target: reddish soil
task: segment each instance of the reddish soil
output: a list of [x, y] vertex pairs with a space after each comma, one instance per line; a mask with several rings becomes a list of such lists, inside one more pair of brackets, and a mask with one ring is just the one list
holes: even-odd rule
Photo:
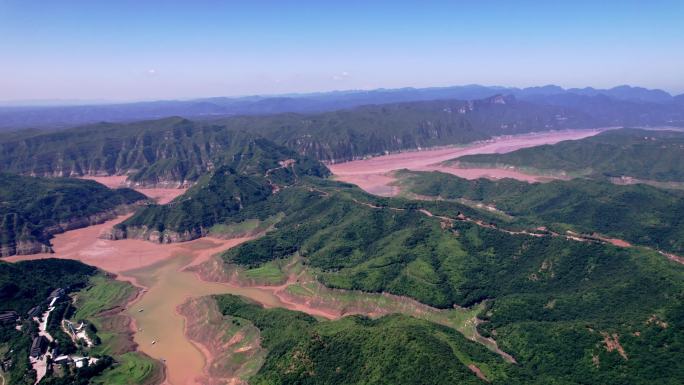
[[405, 169], [420, 171], [431, 171], [435, 170], [451, 173], [466, 178], [472, 179], [480, 177], [495, 178], [503, 178], [508, 177], [528, 181], [538, 181], [544, 179], [539, 177], [512, 170], [488, 169], [462, 169], [444, 166], [442, 162], [466, 155], [490, 153], [506, 153], [522, 148], [531, 147], [546, 144], [552, 144], [565, 140], [575, 140], [595, 135], [605, 129], [591, 129], [589, 130], [578, 130], [556, 131], [497, 137], [487, 141], [473, 143], [463, 146], [456, 146], [406, 152], [329, 165], [330, 169], [338, 180], [356, 184], [370, 193], [389, 196], [398, 193], [397, 188], [390, 185], [394, 180], [389, 173], [396, 170]]
[[130, 214], [100, 224], [59, 234], [54, 237], [52, 242], [55, 253], [13, 256], [2, 259], [10, 262], [50, 258], [75, 259], [109, 272], [118, 274], [160, 262], [180, 253], [194, 255], [193, 264], [205, 261], [211, 255], [245, 241], [243, 238], [233, 239], [220, 239], [207, 237], [183, 243], [160, 244], [134, 239], [129, 239], [113, 241], [99, 238], [100, 234], [129, 217]]
[[247, 372], [255, 370], [248, 367], [248, 360], [259, 360], [259, 356], [263, 357], [266, 353], [260, 346], [258, 338], [254, 338], [248, 343], [243, 343], [246, 333], [252, 333], [258, 336], [259, 331], [252, 325], [244, 326], [238, 331], [231, 331], [231, 324], [220, 313], [214, 300], [210, 296], [191, 299], [176, 309], [186, 319], [185, 334], [198, 349], [202, 352], [206, 359], [203, 375], [195, 379], [204, 385], [238, 384], [243, 385], [247, 383], [240, 379]]
[[471, 180], [481, 178], [494, 179], [510, 178], [530, 183], [535, 182], [543, 182], [558, 178], [523, 173], [523, 172], [511, 169], [483, 168], [461, 168], [442, 165], [435, 165], [424, 171], [439, 171], [445, 173], [447, 173]]
[[475, 364], [469, 364], [468, 367], [470, 370], [474, 372], [477, 377], [487, 382], [491, 382], [489, 380]]
[[[133, 186], [134, 189], [144, 194], [155, 201], [160, 204], [165, 204], [169, 202], [185, 192], [187, 188], [155, 188], [137, 187]], [[119, 175], [115, 176], [84, 176], [83, 179], [93, 180], [110, 188], [115, 188], [128, 187], [126, 180], [127, 176], [123, 175]]]
[[627, 241], [615, 238], [606, 238], [605, 241], [615, 246], [626, 248], [628, 247], [632, 247], [631, 243], [627, 242]]
[[626, 360], [628, 360], [628, 356], [619, 341], [619, 337], [617, 333], [610, 334], [605, 332], [601, 332], [601, 334], [604, 338], [603, 342], [608, 352], [617, 351], [620, 356]]

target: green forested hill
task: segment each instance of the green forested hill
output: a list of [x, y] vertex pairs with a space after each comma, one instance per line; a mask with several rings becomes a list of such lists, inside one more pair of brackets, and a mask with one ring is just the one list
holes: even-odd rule
[[[184, 194], [167, 205], [149, 205], [138, 211], [135, 215], [116, 227], [114, 233], [114, 238], [136, 237], [150, 239], [157, 237], [160, 242], [188, 240], [203, 236], [212, 226], [254, 218], [263, 218], [278, 212], [265, 206], [273, 195], [299, 182], [301, 178], [316, 177], [320, 178], [329, 175], [328, 169], [319, 162], [299, 155], [292, 151], [263, 139], [259, 139], [232, 158], [219, 161], [222, 165], [202, 178]], [[244, 214], [246, 209], [249, 214]]]
[[505, 364], [499, 357], [482, 346], [467, 340], [459, 333], [446, 327], [400, 315], [394, 315], [375, 320], [359, 317], [346, 317], [342, 320], [321, 322], [305, 314], [282, 309], [266, 309], [235, 296], [228, 295], [215, 297], [222, 314], [238, 321], [253, 323], [261, 332], [261, 346], [270, 351], [265, 362], [258, 373], [248, 381], [254, 385], [319, 384], [323, 385], [350, 384], [483, 384], [467, 366], [474, 363], [490, 371], [505, 371]]
[[629, 185], [616, 185], [607, 181], [578, 179], [545, 183], [529, 183], [511, 179], [493, 180], [483, 179], [469, 180], [438, 172], [419, 172], [403, 171], [398, 174], [403, 188], [408, 192], [420, 195], [450, 199], [464, 199], [491, 205], [530, 226], [549, 226], [561, 231], [568, 227], [578, 232], [589, 233], [597, 232], [611, 237], [623, 239], [635, 244], [645, 245], [676, 253], [684, 253], [684, 192], [677, 190], [665, 190], [641, 184]]
[[512, 97], [497, 96], [475, 101], [459, 101], [441, 100], [364, 106], [351, 109], [309, 115], [285, 114], [268, 117], [240, 117], [221, 121], [230, 127], [244, 127], [278, 143], [294, 149], [298, 152], [323, 161], [340, 161], [405, 149], [471, 142], [497, 135], [565, 128], [591, 128], [597, 124], [588, 116], [559, 107], [543, 106], [516, 100]]
[[52, 290], [59, 288], [69, 288], [76, 289], [84, 286], [89, 276], [95, 273], [96, 269], [76, 261], [56, 259], [25, 261], [14, 264], [0, 261], [0, 311], [13, 310], [23, 316], [29, 309], [43, 302], [49, 295]]
[[315, 114], [286, 114], [236, 117], [213, 121], [191, 121], [179, 118], [116, 124], [104, 123], [49, 133], [12, 136], [0, 140], [0, 170], [41, 175], [130, 174], [133, 181], [149, 184], [192, 182], [225, 159], [232, 157], [256, 138], [262, 137], [318, 160], [337, 161], [411, 148], [469, 142], [488, 138], [492, 135], [566, 128], [591, 127], [596, 124], [583, 115], [570, 112], [560, 107], [540, 106], [505, 97], [495, 97], [478, 101], [430, 101], [368, 106], [347, 110]]
[[128, 188], [112, 190], [94, 181], [63, 178], [47, 178], [22, 176], [4, 173], [0, 173], [0, 237], [1, 255], [24, 254], [49, 250], [49, 240], [53, 234], [95, 223], [112, 216], [117, 207], [146, 199], [144, 195]]
[[255, 139], [243, 133], [225, 130], [221, 127], [209, 124], [197, 123], [178, 118], [161, 119], [163, 120], [122, 124], [109, 124], [105, 123], [35, 136], [16, 141], [8, 141], [0, 144], [0, 167], [5, 171], [53, 176], [100, 174], [113, 175], [131, 173], [131, 181], [155, 184], [169, 181], [176, 183], [195, 180], [210, 169], [218, 156], [233, 156]]
[[[369, 197], [355, 191], [332, 191], [322, 188], [311, 193], [304, 208], [285, 217], [270, 234], [225, 252], [225, 261], [255, 267], [273, 259], [299, 254], [323, 284], [333, 287], [404, 295], [438, 307], [467, 306], [486, 301], [487, 308], [478, 316], [486, 321], [480, 328], [481, 333], [495, 338], [501, 348], [515, 357], [518, 365], [499, 368], [497, 384], [580, 384], [587, 383], [620, 384], [678, 383], [684, 376], [684, 364], [675, 358], [682, 349], [684, 267], [654, 252], [637, 249], [623, 249], [604, 244], [581, 242], [555, 237], [537, 237], [513, 234], [463, 221], [447, 221], [418, 211], [422, 204], [393, 199], [385, 200]], [[344, 343], [345, 337], [339, 336], [319, 350], [305, 342], [272, 351], [258, 377], [264, 384], [290, 380], [287, 369], [292, 350], [306, 353], [323, 373], [337, 351], [334, 342]], [[437, 202], [422, 206], [442, 215], [457, 216], [460, 206], [449, 202]], [[365, 350], [369, 360], [382, 360], [383, 354], [369, 346]], [[411, 367], [410, 361], [401, 363], [400, 371]], [[614, 340], [624, 350], [626, 358], [615, 347]], [[308, 378], [306, 383], [316, 383], [316, 378]]]
[[566, 141], [555, 144], [522, 149], [504, 154], [484, 154], [464, 156], [456, 159], [463, 167], [513, 166], [517, 168], [553, 173], [564, 172], [571, 175], [607, 177], [620, 177], [625, 176], [644, 180], [684, 182], [684, 132], [674, 131], [655, 131], [636, 129], [621, 129], [607, 131], [595, 136], [575, 141]]

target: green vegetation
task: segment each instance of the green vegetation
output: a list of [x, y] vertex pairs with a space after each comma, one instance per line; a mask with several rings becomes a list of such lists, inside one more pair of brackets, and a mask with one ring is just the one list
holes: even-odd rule
[[404, 316], [395, 315], [373, 320], [362, 317], [347, 317], [338, 321], [319, 322], [306, 314], [282, 309], [266, 309], [235, 296], [228, 295], [215, 297], [221, 312], [242, 322], [251, 322], [261, 331], [261, 344], [268, 352], [265, 362], [256, 375], [249, 380], [251, 384], [476, 384], [483, 383], [466, 365], [475, 364], [492, 380], [503, 374], [507, 367], [500, 358], [476, 343], [467, 340], [460, 334], [449, 328]]
[[136, 289], [129, 283], [116, 280], [101, 273], [91, 278], [88, 286], [74, 295], [74, 306], [76, 310], [71, 318], [75, 323], [84, 320], [94, 326], [101, 343], [90, 349], [90, 355], [108, 355], [114, 358], [114, 365], [90, 380], [91, 384], [123, 385], [146, 384], [157, 384], [163, 376], [163, 370], [160, 363], [136, 351], [130, 335], [129, 327], [124, 316], [111, 309], [122, 309], [136, 293]]
[[577, 232], [588, 233], [597, 232], [607, 236], [626, 240], [632, 243], [651, 247], [675, 253], [684, 253], [684, 192], [658, 189], [647, 185], [616, 185], [606, 181], [576, 179], [568, 181], [555, 181], [547, 183], [530, 183], [509, 179], [492, 181], [487, 179], [468, 180], [451, 175], [437, 172], [419, 172], [401, 171], [396, 174], [404, 191], [415, 194], [446, 199], [465, 199], [490, 205], [511, 215], [522, 226], [545, 226], [562, 232], [570, 228]]
[[88, 277], [96, 272], [95, 268], [72, 260], [50, 259], [26, 261], [12, 264], [0, 261], [0, 311], [13, 310], [24, 316], [28, 310], [37, 305], [42, 304], [53, 290], [59, 288], [74, 290], [84, 287], [88, 281]]
[[163, 378], [163, 370], [160, 363], [148, 357], [136, 352], [130, 352], [116, 357], [117, 363], [112, 368], [105, 371], [100, 375], [91, 379], [90, 384], [97, 385], [137, 385], [156, 384], [160, 383]]
[[[19, 262], [15, 264], [0, 262], [0, 311], [14, 310], [22, 317], [21, 330], [17, 330], [14, 323], [0, 325], [0, 360], [10, 363], [4, 375], [9, 385], [20, 384], [34, 384], [35, 374], [29, 365], [28, 352], [32, 339], [38, 332], [37, 324], [26, 316], [26, 310], [40, 304], [47, 310], [46, 300], [51, 291], [57, 288], [63, 288], [75, 298], [73, 305], [68, 296], [61, 297], [47, 319], [47, 330], [56, 341], [50, 345], [58, 348], [60, 354], [73, 354], [99, 357], [98, 363], [79, 369], [60, 365], [58, 369], [50, 370], [41, 383], [50, 385], [121, 384], [157, 384], [163, 375], [161, 365], [148, 357], [134, 351], [135, 346], [130, 338], [126, 317], [113, 310], [125, 305], [136, 291], [130, 283], [117, 281], [78, 261], [55, 259], [40, 260]], [[91, 348], [82, 343], [74, 343], [69, 335], [62, 328], [63, 319], [69, 319], [76, 324], [85, 323], [88, 336], [97, 344]]]
[[595, 136], [575, 141], [566, 141], [555, 144], [522, 149], [504, 154], [484, 154], [463, 156], [455, 160], [463, 167], [504, 167], [513, 166], [520, 169], [530, 169], [544, 173], [565, 173], [575, 176], [608, 177], [621, 177], [625, 176], [641, 180], [667, 182], [684, 182], [684, 132], [670, 131], [655, 131], [636, 129], [621, 129], [607, 131]]
[[[47, 259], [43, 260], [27, 261], [11, 264], [0, 261], [0, 312], [9, 311], [16, 311], [22, 319], [22, 330], [16, 330], [14, 322], [0, 325], [0, 351], [4, 353], [0, 357], [0, 361], [9, 362], [9, 371], [3, 375], [10, 385], [21, 384], [33, 384], [35, 380], [35, 374], [30, 367], [28, 356], [32, 338], [37, 335], [38, 329], [36, 323], [26, 316], [27, 311], [35, 306], [41, 306], [47, 308], [46, 299], [54, 289], [62, 288], [69, 292], [84, 287], [88, 282], [90, 276], [95, 273], [95, 269], [79, 262], [68, 260]], [[65, 306], [61, 305], [61, 311], [65, 311]]]
[[[684, 267], [654, 252], [638, 248], [625, 249], [603, 244], [568, 240], [561, 237], [537, 237], [509, 233], [470, 222], [427, 216], [421, 209], [453, 218], [461, 213], [487, 223], [493, 221], [503, 226], [523, 226], [451, 201], [426, 202], [373, 197], [343, 184], [324, 183], [292, 188], [277, 194], [281, 202], [291, 202], [301, 208], [288, 214], [272, 232], [226, 252], [223, 257], [227, 263], [235, 263], [255, 268], [275, 259], [287, 258], [297, 253], [320, 282], [330, 287], [397, 294], [414, 298], [426, 304], [446, 308], [455, 305], [467, 307], [484, 302], [486, 307], [478, 316], [486, 322], [479, 326], [480, 333], [495, 338], [502, 350], [512, 355], [519, 363], [517, 375], [507, 372], [507, 383], [543, 384], [560, 383], [646, 384], [655, 381], [673, 385], [683, 378], [684, 364], [674, 358], [681, 349], [683, 317], [681, 305], [684, 293]], [[608, 336], [615, 334], [629, 359], [625, 360]], [[296, 295], [306, 295], [308, 287], [292, 287]], [[657, 373], [647, 373], [652, 361], [659, 361]], [[654, 339], [639, 337], [633, 333], [653, 335]], [[637, 189], [648, 186], [628, 186]]]
[[130, 204], [145, 199], [144, 195], [128, 188], [113, 190], [93, 181], [75, 179], [31, 177], [0, 173], [0, 246], [0, 255], [5, 256], [17, 253], [24, 254], [49, 250], [49, 240], [54, 233], [58, 233], [68, 229], [86, 226], [95, 221], [96, 216], [106, 214], [121, 205]]
[[135, 289], [130, 283], [115, 280], [103, 275], [97, 275], [91, 278], [89, 285], [74, 296], [74, 306], [76, 310], [70, 318], [78, 323], [85, 320], [94, 325], [101, 343], [91, 349], [92, 354], [113, 355], [131, 348], [131, 345], [125, 325], [121, 327], [114, 322], [120, 316], [106, 312], [118, 306], [123, 307], [131, 297], [135, 295]]
[[[329, 175], [327, 168], [320, 163], [300, 156], [291, 151], [259, 139], [250, 147], [236, 156], [233, 160], [226, 160], [213, 172], [204, 176], [183, 195], [167, 205], [150, 205], [139, 211], [135, 215], [116, 227], [119, 238], [129, 236], [130, 232], [144, 232], [155, 231], [165, 235], [159, 238], [163, 242], [169, 237], [175, 240], [188, 240], [205, 235], [217, 225], [243, 222], [256, 217], [241, 215], [244, 210], [268, 200], [274, 193], [293, 185], [306, 176], [320, 177]], [[259, 215], [257, 219], [265, 221], [270, 218]]]
[[276, 285], [285, 281], [287, 278], [279, 267], [274, 261], [264, 263], [264, 264], [258, 267], [252, 269], [246, 270], [243, 274], [245, 278], [249, 280], [253, 280], [260, 283], [268, 285]]
[[[314, 159], [323, 160], [346, 160], [393, 151], [439, 145], [463, 143], [489, 138], [493, 135], [566, 128], [591, 127], [596, 123], [578, 114], [566, 114], [561, 107], [535, 105], [510, 98], [497, 97], [476, 101], [429, 101], [367, 106], [346, 110], [312, 114], [285, 114], [253, 116], [239, 116], [213, 121], [191, 121], [179, 118], [116, 124], [104, 123], [46, 133], [28, 133], [0, 139], [0, 170], [34, 175], [93, 174], [120, 175], [130, 173], [130, 180], [147, 184], [194, 181], [227, 159], [232, 159], [251, 143], [264, 138]], [[557, 119], [562, 114], [566, 119]]]
[[[139, 169], [130, 179], [141, 182], [198, 181], [186, 194], [167, 205], [149, 205], [116, 228], [115, 238], [157, 232], [161, 241], [187, 240], [215, 232], [242, 234], [270, 228], [263, 236], [224, 252], [221, 260], [253, 282], [280, 284], [297, 268], [307, 276], [285, 289], [285, 294], [348, 306], [367, 306], [384, 313], [414, 304], [416, 318], [396, 314], [373, 320], [358, 316], [323, 322], [305, 314], [279, 309], [266, 309], [233, 296], [216, 297], [220, 312], [238, 325], [248, 323], [259, 329], [266, 358], [258, 372], [250, 379], [252, 384], [422, 384], [483, 383], [477, 372], [495, 384], [520, 385], [572, 384], [643, 385], [654, 383], [672, 385], [684, 382], [684, 281], [684, 267], [645, 247], [621, 248], [595, 242], [580, 242], [540, 230], [537, 237], [515, 231], [541, 226], [557, 231], [593, 232], [679, 253], [684, 249], [682, 192], [662, 190], [642, 185], [617, 186], [602, 180], [575, 180], [533, 185], [512, 180], [466, 180], [438, 173], [402, 173], [404, 187], [414, 194], [444, 198], [430, 201], [375, 197], [350, 185], [322, 179], [329, 174], [323, 165], [255, 134], [262, 135], [320, 159], [337, 159], [413, 146], [478, 139], [500, 131], [502, 122], [521, 118], [504, 101], [480, 106], [441, 102], [373, 107], [313, 116], [238, 117], [220, 122], [195, 123], [178, 119], [116, 126], [112, 131], [82, 128], [36, 137], [1, 153], [8, 168], [27, 173], [28, 150], [45, 149], [47, 137], [71, 160], [49, 160], [44, 164], [118, 173]], [[90, 353], [113, 356], [114, 365], [52, 378], [49, 383], [81, 382], [86, 377], [103, 384], [127, 384], [158, 380], [159, 364], [131, 351], [130, 342], [120, 328], [123, 323], [105, 309], [123, 304], [133, 291], [129, 285], [111, 280], [76, 262], [56, 261], [23, 265], [0, 265], [0, 303], [23, 314], [53, 287], [86, 288], [77, 294], [72, 320], [87, 320], [100, 342]], [[624, 175], [657, 180], [678, 180], [681, 146], [675, 133], [622, 130], [599, 135], [595, 147], [584, 151], [597, 154], [589, 171], [579, 163], [583, 154], [570, 156], [578, 166], [568, 171], [602, 177]], [[31, 383], [31, 373], [27, 371], [26, 344], [36, 327], [28, 321], [21, 331], [3, 326], [0, 352], [17, 351], [10, 382]], [[495, 339], [499, 348], [515, 357], [517, 364], [505, 362], [479, 334]], [[71, 308], [64, 303], [54, 312], [55, 321], [69, 316]], [[394, 302], [379, 293], [390, 293], [419, 301]], [[496, 207], [504, 213], [478, 208], [480, 202]], [[239, 131], [237, 127], [253, 127], [250, 133]], [[429, 112], [437, 118], [426, 120], [422, 114]], [[473, 124], [491, 129], [474, 131]], [[48, 326], [58, 334], [54, 319]], [[72, 141], [75, 132], [85, 139]], [[600, 165], [617, 165], [610, 171]]]
[[212, 236], [219, 237], [234, 238], [247, 236], [260, 233], [266, 231], [282, 219], [283, 217], [282, 213], [262, 220], [256, 219], [248, 219], [238, 223], [220, 224], [215, 225], [210, 228], [208, 234]]

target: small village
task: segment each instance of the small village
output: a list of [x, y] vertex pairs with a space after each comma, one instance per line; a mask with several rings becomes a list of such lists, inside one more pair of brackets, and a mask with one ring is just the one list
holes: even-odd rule
[[[5, 311], [0, 314], [0, 324], [5, 325], [14, 324], [16, 329], [20, 331], [28, 325], [37, 328], [31, 342], [28, 359], [36, 375], [36, 385], [48, 374], [60, 376], [97, 363], [99, 359], [88, 355], [87, 350], [99, 343], [99, 339], [94, 332], [94, 326], [83, 321], [77, 325], [68, 319], [62, 319], [64, 312], [55, 315], [55, 310], [60, 306], [69, 306], [72, 300], [64, 289], [58, 288], [53, 290], [43, 303], [36, 305], [29, 310], [24, 320], [16, 311]], [[67, 344], [71, 351], [61, 351], [59, 346], [64, 346], [65, 341], [60, 341], [48, 331], [49, 325], [57, 321], [62, 332], [71, 339]], [[16, 364], [8, 354], [6, 357], [0, 357], [0, 370], [7, 373]], [[51, 316], [60, 316], [60, 321], [51, 320]], [[34, 323], [26, 323], [27, 319]]]

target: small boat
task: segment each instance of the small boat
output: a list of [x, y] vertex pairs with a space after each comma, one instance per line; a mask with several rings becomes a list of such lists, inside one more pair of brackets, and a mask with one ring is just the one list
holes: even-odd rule
[[145, 310], [141, 308], [141, 309], [138, 310], [138, 312], [142, 312]]
[[153, 340], [151, 344], [153, 345], [156, 344], [157, 341], [155, 340]]

